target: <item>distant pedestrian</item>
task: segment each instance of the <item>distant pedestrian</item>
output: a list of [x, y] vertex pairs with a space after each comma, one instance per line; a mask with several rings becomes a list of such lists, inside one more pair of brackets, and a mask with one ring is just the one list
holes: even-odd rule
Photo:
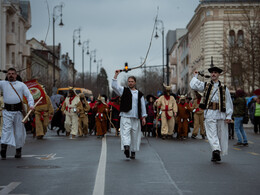
[[118, 136], [120, 132], [119, 129], [120, 131], [120, 98], [121, 97], [117, 96], [113, 98], [112, 98], [109, 103], [108, 105], [110, 106], [110, 110], [111, 122], [113, 123], [113, 127], [115, 127], [116, 132], [116, 136]]
[[82, 94], [79, 94], [80, 100], [82, 104], [82, 109], [80, 110], [79, 117], [79, 136], [87, 136], [88, 132], [88, 111], [90, 110], [90, 106], [88, 102], [86, 101], [84, 93], [80, 93]]
[[89, 128], [89, 132], [90, 136], [94, 131], [96, 136], [95, 125], [95, 116], [96, 114], [93, 109], [94, 109], [94, 107], [96, 103], [95, 97], [92, 94], [90, 97], [90, 101], [89, 106], [90, 104], [90, 110], [88, 112]]
[[233, 102], [234, 108], [233, 116], [234, 118], [234, 128], [238, 139], [236, 144], [234, 145], [237, 146], [242, 146], [240, 145], [248, 146], [248, 143], [246, 133], [244, 130], [243, 125], [243, 119], [245, 115], [248, 115], [247, 110], [246, 101], [244, 97], [245, 96], [245, 92], [242, 90], [237, 90], [236, 92], [236, 96]]
[[260, 134], [260, 96], [258, 96], [255, 103], [252, 105], [254, 113], [254, 131], [257, 135], [258, 131]]
[[33, 110], [34, 108], [34, 101], [32, 96], [28, 88], [25, 84], [21, 82], [16, 80], [17, 76], [17, 71], [13, 68], [9, 68], [7, 73], [7, 77], [8, 81], [3, 81], [5, 80], [0, 81], [0, 88], [3, 92], [3, 97], [5, 106], [3, 111], [3, 126], [1, 140], [1, 155], [2, 159], [6, 159], [6, 153], [8, 145], [13, 146], [16, 148], [15, 158], [21, 158], [22, 152], [22, 148], [25, 143], [26, 136], [26, 132], [24, 126], [22, 122], [23, 116], [22, 111], [23, 113], [23, 104], [22, 99], [24, 95], [27, 98], [30, 109]]
[[214, 66], [208, 69], [211, 76], [211, 81], [206, 83], [201, 81], [197, 79], [198, 75], [198, 71], [194, 71], [194, 76], [190, 82], [190, 87], [194, 90], [201, 92], [204, 91], [203, 100], [200, 105], [200, 108], [204, 109], [205, 125], [206, 132], [208, 140], [212, 149], [212, 157], [211, 161], [215, 162], [217, 161], [221, 161], [220, 153], [225, 156], [228, 152], [228, 126], [227, 124], [231, 122], [231, 119], [233, 111], [233, 104], [231, 98], [230, 92], [229, 92], [228, 88], [219, 81], [219, 77], [223, 70]]
[[[120, 123], [121, 145], [121, 150], [124, 150], [125, 157], [128, 158], [135, 159], [135, 151], [139, 151], [141, 140], [141, 128], [140, 119], [142, 122], [143, 127], [146, 123], [146, 119], [147, 113], [146, 115], [145, 101], [142, 92], [136, 89], [136, 78], [133, 76], [128, 77], [128, 87], [123, 87], [117, 84], [117, 78], [121, 70], [116, 70], [114, 77], [112, 80], [112, 88], [117, 95], [121, 96], [120, 113], [121, 118]], [[131, 152], [131, 158], [130, 155], [130, 150]]]
[[155, 136], [154, 125], [154, 121], [156, 114], [155, 110], [154, 109], [154, 105], [155, 97], [152, 95], [147, 95], [146, 98], [148, 103], [146, 105], [147, 118], [146, 119], [146, 126], [145, 137], [147, 132], [148, 136]]

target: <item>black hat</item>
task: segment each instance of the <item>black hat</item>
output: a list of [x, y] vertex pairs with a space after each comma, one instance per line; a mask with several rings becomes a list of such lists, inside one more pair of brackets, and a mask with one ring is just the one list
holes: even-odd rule
[[207, 70], [211, 73], [214, 71], [219, 73], [219, 74], [223, 72], [223, 70], [217, 67], [212, 67]]
[[211, 62], [210, 67], [212, 67], [207, 70], [211, 73], [214, 71], [219, 73], [220, 75], [223, 71], [223, 70], [215, 66], [214, 66], [213, 62], [213, 58], [211, 55]]

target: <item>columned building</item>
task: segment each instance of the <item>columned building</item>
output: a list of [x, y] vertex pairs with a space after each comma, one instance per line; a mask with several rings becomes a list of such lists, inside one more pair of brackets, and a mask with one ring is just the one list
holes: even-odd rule
[[[27, 0], [19, 1], [21, 0], [1, 0], [0, 12], [1, 16], [0, 41], [0, 53], [1, 51], [0, 60], [0, 69], [5, 70], [11, 67], [16, 68], [21, 77], [26, 81], [26, 59], [30, 54], [30, 47], [26, 43], [26, 34], [27, 30], [31, 27], [31, 15], [30, 2]], [[0, 74], [0, 78], [3, 79], [5, 78], [5, 74]]]
[[[198, 70], [208, 74], [208, 69], [211, 65], [211, 57], [213, 57], [213, 64], [223, 69], [224, 72], [221, 76], [220, 80], [230, 88], [232, 89], [243, 88], [247, 91], [251, 91], [253, 87], [249, 87], [250, 83], [249, 78], [253, 77], [257, 77], [251, 68], [249, 74], [243, 76], [243, 71], [249, 70], [246, 66], [251, 63], [250, 61], [251, 57], [247, 58], [246, 56], [242, 57], [248, 49], [245, 48], [245, 38], [249, 36], [249, 29], [254, 29], [253, 22], [259, 25], [260, 17], [259, 19], [260, 4], [259, 0], [201, 0], [199, 5], [195, 10], [195, 14], [187, 25], [189, 44], [189, 58], [190, 60], [189, 73], [191, 77], [194, 70]], [[206, 81], [208, 79], [200, 78]], [[242, 68], [243, 64], [244, 62], [244, 69]], [[251, 27], [248, 26], [250, 22]], [[258, 75], [259, 80], [260, 75]]]

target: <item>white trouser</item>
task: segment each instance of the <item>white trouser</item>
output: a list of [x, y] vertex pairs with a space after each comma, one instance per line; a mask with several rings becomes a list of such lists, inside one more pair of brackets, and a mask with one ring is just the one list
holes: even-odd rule
[[132, 118], [121, 117], [120, 121], [120, 125], [121, 143], [121, 150], [124, 150], [124, 146], [127, 145], [131, 146], [130, 147], [130, 150], [134, 152], [137, 151], [139, 151], [141, 140], [141, 128], [140, 119]]
[[65, 125], [64, 123], [66, 131], [66, 132], [70, 132], [70, 134], [75, 135], [79, 134], [78, 133], [78, 127], [79, 129], [78, 122], [78, 115], [74, 113], [72, 114], [66, 114], [65, 121]]
[[214, 119], [205, 119], [205, 124], [206, 134], [209, 142], [212, 149], [212, 151], [217, 150], [221, 151], [222, 156], [223, 155], [226, 155], [228, 152], [228, 126], [223, 119], [218, 120]]
[[25, 143], [26, 135], [26, 131], [23, 123], [22, 122], [23, 116], [21, 112], [19, 111], [11, 111], [3, 110], [3, 126], [1, 140], [1, 144], [5, 144], [13, 146], [17, 148], [23, 147], [23, 146]]

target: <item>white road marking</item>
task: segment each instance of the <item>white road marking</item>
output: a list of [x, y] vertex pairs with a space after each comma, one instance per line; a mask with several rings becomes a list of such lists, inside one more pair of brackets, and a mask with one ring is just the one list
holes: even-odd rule
[[106, 134], [105, 136], [102, 140], [102, 145], [100, 158], [98, 167], [96, 176], [94, 189], [93, 191], [93, 195], [104, 195], [105, 185], [105, 181], [106, 165], [107, 155], [107, 151]]
[[0, 186], [4, 188], [1, 190], [0, 191], [0, 195], [9, 195], [7, 194], [12, 195], [30, 195], [28, 194], [9, 194], [10, 192], [14, 190], [17, 186], [21, 184], [21, 182], [13, 182], [8, 185], [6, 186]]
[[[33, 157], [40, 160], [54, 160], [59, 159], [64, 157], [56, 157], [56, 153], [52, 153], [50, 154], [36, 155], [22, 155], [23, 158], [31, 158]], [[11, 157], [13, 156], [9, 156], [7, 157]]]

